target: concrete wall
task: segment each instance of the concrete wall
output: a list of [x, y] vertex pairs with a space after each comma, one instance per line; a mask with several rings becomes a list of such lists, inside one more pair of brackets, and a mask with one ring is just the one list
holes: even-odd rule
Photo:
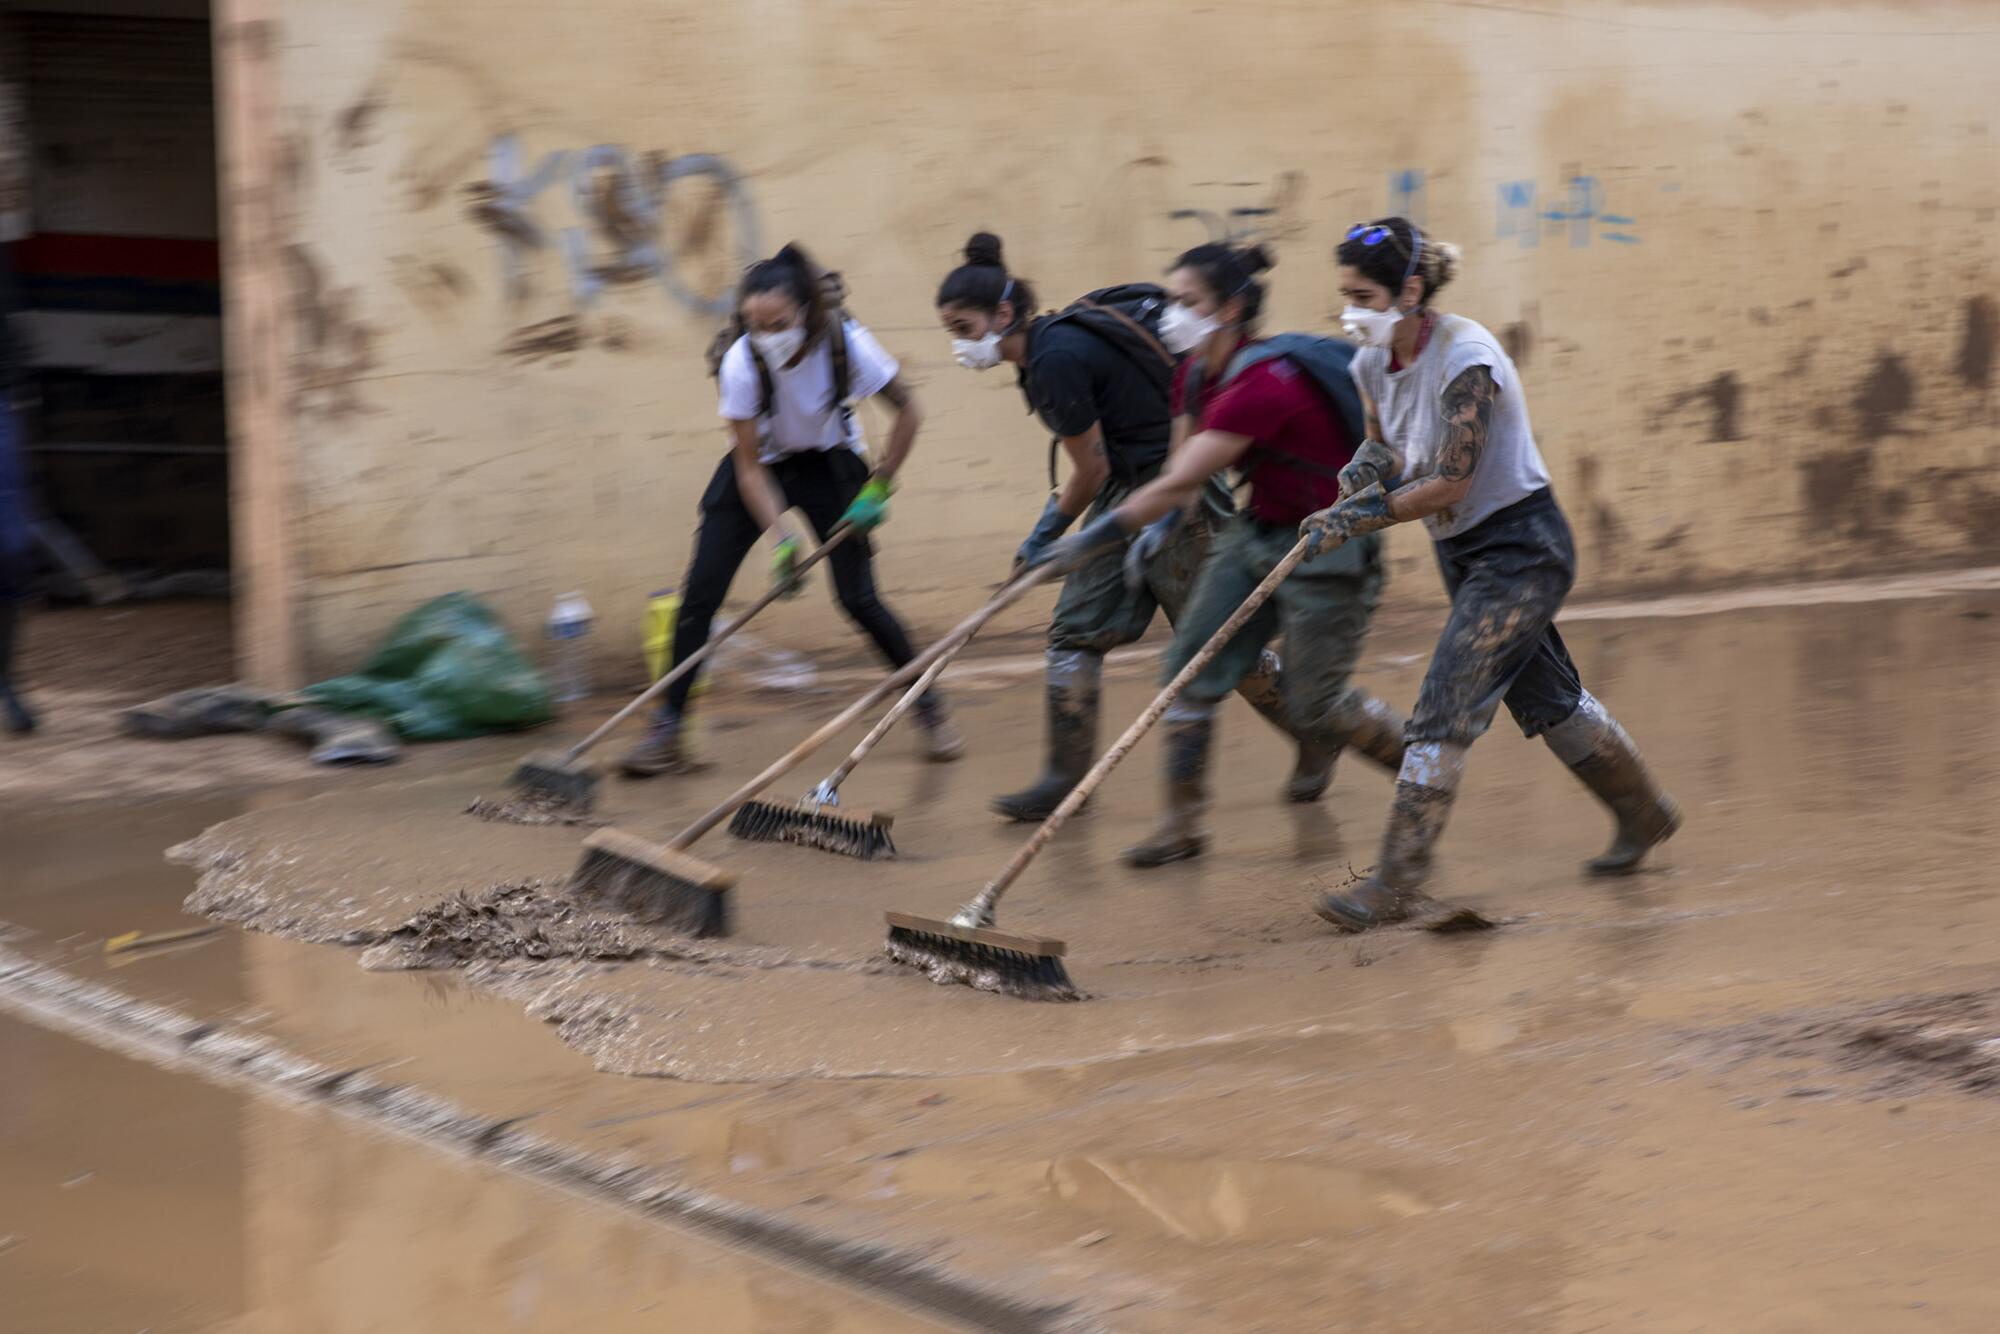
[[[269, 208], [269, 234], [236, 255], [286, 320], [292, 345], [268, 420], [239, 419], [238, 448], [274, 472], [284, 510], [243, 557], [254, 570], [292, 570], [249, 627], [251, 654], [286, 635], [314, 672], [350, 664], [389, 620], [421, 598], [459, 586], [493, 596], [524, 629], [567, 587], [586, 589], [613, 631], [606, 648], [632, 653], [643, 594], [681, 573], [700, 489], [724, 447], [699, 356], [729, 278], [750, 258], [796, 236], [849, 276], [855, 309], [903, 359], [932, 419], [885, 537], [885, 585], [921, 630], [939, 630], [994, 582], [1041, 502], [1045, 446], [1004, 372], [977, 377], [951, 365], [929, 299], [967, 231], [992, 226], [1051, 304], [1097, 284], [1155, 275], [1175, 252], [1215, 232], [1261, 235], [1278, 246], [1273, 326], [1326, 328], [1335, 300], [1328, 251], [1351, 220], [1398, 209], [1467, 247], [1468, 266], [1446, 303], [1505, 332], [1525, 372], [1539, 434], [1582, 542], [1584, 595], [1985, 559], [2000, 551], [1993, 398], [1996, 172], [1990, 73], [2000, 45], [1989, 7], [1970, 3], [1363, 3], [1352, 0], [1194, 7], [1165, 0], [972, 6], [849, 0], [650, 1], [519, 8], [429, 0], [224, 0], [218, 49], [275, 100], [268, 116], [236, 122], [235, 156], [270, 155], [262, 194], [232, 187], [244, 217]], [[766, 633], [798, 647], [849, 647], [834, 614], [816, 603], [773, 618]], [[1420, 534], [1398, 534], [1394, 599], [1438, 597]], [[1009, 622], [1020, 631], [1047, 614], [1040, 601]]]

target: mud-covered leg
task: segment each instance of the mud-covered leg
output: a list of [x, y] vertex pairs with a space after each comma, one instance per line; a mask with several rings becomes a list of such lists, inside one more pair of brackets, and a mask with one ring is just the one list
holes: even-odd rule
[[1630, 737], [1596, 698], [1585, 691], [1572, 716], [1543, 733], [1547, 746], [1611, 811], [1615, 820], [1614, 840], [1607, 852], [1586, 864], [1587, 872], [1601, 876], [1625, 875], [1635, 871], [1651, 849], [1669, 838], [1679, 829], [1682, 818], [1678, 805], [1655, 781]]
[[992, 799], [994, 811], [1018, 821], [1040, 821], [1048, 816], [1090, 768], [1095, 759], [1103, 658], [1100, 653], [1069, 649], [1049, 649], [1046, 655], [1046, 760], [1042, 775], [1027, 788]]
[[1163, 716], [1165, 806], [1154, 832], [1144, 841], [1126, 850], [1125, 859], [1131, 866], [1149, 868], [1195, 857], [1206, 850], [1207, 836], [1204, 819], [1208, 803], [1207, 773], [1213, 738], [1214, 706], [1208, 703], [1177, 701]]

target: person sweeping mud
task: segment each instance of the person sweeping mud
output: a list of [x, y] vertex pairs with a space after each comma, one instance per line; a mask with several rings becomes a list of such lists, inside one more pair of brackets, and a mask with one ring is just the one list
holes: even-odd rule
[[[883, 523], [893, 480], [911, 452], [922, 419], [915, 398], [899, 378], [899, 367], [869, 331], [830, 304], [821, 273], [799, 246], [789, 244], [774, 257], [750, 266], [739, 285], [738, 306], [743, 330], [719, 363], [720, 415], [728, 422], [734, 446], [717, 468], [700, 502], [701, 523], [675, 626], [672, 666], [706, 644], [712, 622], [737, 571], [762, 532], [775, 531], [772, 582], [795, 593], [801, 582], [794, 570], [807, 548], [786, 511], [799, 509], [821, 541], [842, 521], [860, 531], [828, 556], [839, 604], [894, 668], [915, 658], [908, 635], [876, 591], [869, 531]], [[683, 770], [682, 723], [694, 679], [691, 674], [670, 686], [648, 736], [622, 760], [625, 773], [640, 777]], [[941, 762], [959, 758], [965, 747], [939, 696], [931, 691], [916, 708], [928, 759]], [[865, 458], [866, 443], [853, 404], [879, 394], [896, 412], [883, 459], [871, 473]]]
[[1539, 737], [1611, 810], [1617, 823], [1614, 843], [1587, 868], [1598, 875], [1628, 874], [1681, 824], [1680, 810], [1653, 780], [1629, 736], [1583, 685], [1553, 621], [1575, 577], [1574, 545], [1532, 432], [1521, 383], [1511, 360], [1490, 331], [1465, 317], [1437, 313], [1430, 303], [1455, 274], [1459, 252], [1395, 217], [1353, 227], [1337, 250], [1345, 329], [1363, 345], [1352, 371], [1367, 406], [1368, 437], [1340, 481], [1344, 499], [1310, 517], [1300, 529], [1320, 542], [1359, 539], [1397, 523], [1422, 520], [1429, 527], [1452, 608], [1405, 734], [1408, 743], [1377, 867], [1370, 878], [1316, 898], [1317, 915], [1345, 930], [1357, 931], [1409, 918], [1432, 905], [1422, 891], [1472, 743], [1485, 731], [1502, 700], [1526, 735]]
[[[1176, 431], [1169, 402], [1178, 356], [1193, 347], [1159, 326], [1170, 305], [1162, 289], [1143, 283], [1099, 290], [1059, 312], [1036, 317], [1033, 285], [1006, 270], [1000, 238], [983, 232], [969, 238], [962, 263], [943, 279], [935, 303], [960, 365], [979, 372], [1012, 363], [1027, 403], [1068, 454], [1071, 470], [1016, 553], [1015, 569], [1033, 561], [1087, 511], [1106, 512], [1159, 475]], [[1140, 578], [1128, 584], [1119, 553], [1110, 550], [1069, 572], [1056, 602], [1046, 648], [1047, 755], [1043, 774], [1027, 788], [994, 798], [994, 810], [1017, 821], [1046, 819], [1095, 760], [1104, 654], [1141, 638], [1157, 610], [1178, 618], [1214, 529], [1234, 508], [1224, 487], [1207, 491], [1199, 511], [1152, 552]], [[1239, 687], [1249, 702], [1281, 729], [1298, 736], [1286, 718], [1276, 658], [1253, 652]], [[1303, 739], [1287, 794], [1295, 801], [1316, 801], [1329, 782], [1337, 752]]]
[[[1340, 471], [1352, 461], [1363, 414], [1346, 378], [1351, 346], [1306, 335], [1258, 336], [1269, 257], [1263, 249], [1208, 244], [1182, 254], [1168, 273], [1172, 305], [1162, 324], [1172, 340], [1192, 349], [1175, 382], [1173, 409], [1191, 428], [1158, 477], [1032, 559], [1061, 568], [1090, 563], [1134, 533], [1122, 559], [1133, 578], [1188, 525], [1188, 509], [1226, 468], [1240, 468], [1250, 490], [1245, 509], [1226, 523], [1206, 555], [1163, 662], [1162, 680], [1172, 680], [1296, 544], [1298, 523], [1336, 498]], [[1332, 756], [1350, 743], [1393, 772], [1401, 762], [1403, 721], [1391, 708], [1348, 685], [1384, 580], [1379, 538], [1365, 535], [1300, 565], [1164, 714], [1166, 807], [1154, 835], [1125, 853], [1128, 863], [1146, 868], [1199, 855], [1206, 847], [1207, 774], [1217, 704], [1255, 670], [1264, 644], [1281, 631], [1285, 647], [1281, 688], [1287, 714], [1322, 754]]]

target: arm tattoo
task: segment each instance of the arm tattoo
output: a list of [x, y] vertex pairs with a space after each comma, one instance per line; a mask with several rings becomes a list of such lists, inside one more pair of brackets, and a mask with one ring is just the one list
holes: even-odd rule
[[1476, 470], [1487, 440], [1496, 389], [1490, 367], [1474, 365], [1462, 373], [1447, 387], [1442, 396], [1444, 439], [1438, 452], [1436, 472], [1439, 477], [1455, 482], [1468, 480]]

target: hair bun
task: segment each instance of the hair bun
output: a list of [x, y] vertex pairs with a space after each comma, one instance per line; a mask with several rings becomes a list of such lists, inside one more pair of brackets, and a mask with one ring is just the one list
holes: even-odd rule
[[966, 263], [977, 266], [1004, 268], [1002, 242], [998, 235], [982, 231], [973, 234], [966, 243], [963, 252]]
[[1462, 255], [1461, 247], [1454, 243], [1439, 241], [1427, 241], [1426, 246], [1436, 254], [1436, 276], [1433, 287], [1441, 287], [1454, 277], [1461, 261]]
[[1267, 271], [1276, 265], [1276, 257], [1267, 246], [1261, 243], [1256, 243], [1244, 247], [1239, 253], [1239, 261], [1247, 274], [1254, 275]]

